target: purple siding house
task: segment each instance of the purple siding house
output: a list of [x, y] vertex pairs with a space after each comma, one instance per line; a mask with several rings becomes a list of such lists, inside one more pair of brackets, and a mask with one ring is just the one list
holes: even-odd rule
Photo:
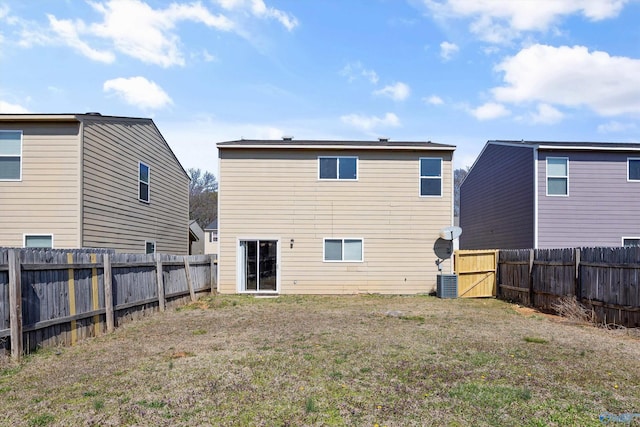
[[460, 225], [463, 231], [460, 241], [460, 249], [504, 249], [586, 247], [602, 246], [611, 247], [640, 245], [640, 143], [551, 142], [529, 141], [488, 141], [460, 187]]

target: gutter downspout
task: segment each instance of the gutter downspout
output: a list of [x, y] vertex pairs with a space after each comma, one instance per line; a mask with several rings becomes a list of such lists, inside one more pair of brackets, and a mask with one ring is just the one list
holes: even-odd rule
[[534, 191], [533, 198], [534, 196], [533, 228], [534, 236], [533, 245], [533, 249], [538, 249], [539, 223], [538, 214], [539, 206], [539, 197], [538, 192], [539, 188], [538, 177], [538, 167], [539, 147], [535, 146], [533, 150], [533, 156], [534, 178]]

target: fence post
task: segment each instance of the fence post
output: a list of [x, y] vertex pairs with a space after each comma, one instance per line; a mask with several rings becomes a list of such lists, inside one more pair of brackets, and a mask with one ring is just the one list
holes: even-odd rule
[[533, 268], [535, 255], [535, 251], [534, 249], [530, 249], [529, 260], [529, 293], [530, 305], [535, 308], [535, 302], [534, 300], [535, 296], [533, 284]]
[[188, 256], [184, 256], [184, 265], [186, 277], [186, 279], [192, 302], [196, 302], [196, 298], [191, 277], [190, 267], [188, 259]]
[[113, 303], [112, 280], [112, 273], [110, 259], [109, 254], [105, 253], [103, 256], [103, 261], [104, 275], [103, 273], [104, 287], [105, 313], [107, 333], [112, 333], [114, 330], [114, 307]]
[[[92, 290], [91, 294], [92, 298], [92, 310], [99, 310], [99, 291], [98, 276], [97, 267], [94, 266], [91, 271], [91, 276]], [[93, 316], [94, 330], [94, 335], [97, 336], [101, 333], [100, 320], [100, 316], [96, 314]], [[96, 264], [97, 262], [97, 254], [90, 254], [90, 259], [91, 263]]]
[[579, 274], [580, 267], [581, 253], [580, 248], [575, 248], [574, 258], [575, 266], [575, 283], [574, 290], [575, 296], [577, 301], [580, 302], [581, 298], [581, 286]]
[[215, 260], [216, 255], [210, 255], [210, 278], [211, 294], [213, 295], [217, 293], [217, 267], [216, 258]]
[[[75, 274], [73, 268], [68, 268], [68, 292], [69, 314], [72, 316], [76, 315], [75, 287]], [[71, 344], [75, 345], [77, 341], [77, 324], [76, 320], [71, 320], [70, 324], [71, 340]], [[67, 263], [72, 265], [74, 260], [73, 253], [67, 253]]]
[[22, 357], [23, 351], [22, 310], [21, 279], [21, 268], [18, 250], [13, 249], [8, 251], [9, 273], [9, 296], [10, 324], [11, 356], [19, 361]]
[[163, 270], [162, 261], [160, 255], [156, 253], [156, 278], [158, 293], [159, 308], [162, 313], [166, 310], [165, 301], [165, 295], [163, 277]]

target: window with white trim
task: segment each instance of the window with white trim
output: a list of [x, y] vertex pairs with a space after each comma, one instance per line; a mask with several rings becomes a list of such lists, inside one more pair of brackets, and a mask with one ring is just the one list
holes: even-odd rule
[[640, 158], [628, 158], [628, 181], [640, 181]]
[[363, 262], [363, 239], [349, 238], [342, 239], [324, 238], [324, 250], [323, 261], [328, 262]]
[[630, 238], [623, 238], [623, 246], [626, 247], [640, 247], [640, 237], [634, 237]]
[[420, 174], [420, 196], [433, 197], [442, 197], [442, 158], [419, 158]]
[[145, 241], [145, 253], [148, 254], [155, 254], [156, 252], [156, 242], [154, 241]]
[[53, 248], [53, 234], [24, 234], [24, 241], [23, 246], [26, 248]]
[[139, 200], [144, 202], [149, 203], [150, 199], [150, 167], [146, 164], [142, 162], [139, 162]]
[[547, 157], [546, 162], [547, 188], [547, 195], [552, 196], [568, 196], [568, 182], [569, 178], [568, 171], [568, 157]]
[[0, 131], [0, 181], [21, 181], [22, 159], [22, 131]]
[[357, 167], [358, 159], [357, 157], [343, 156], [322, 156], [318, 158], [319, 180], [357, 180]]

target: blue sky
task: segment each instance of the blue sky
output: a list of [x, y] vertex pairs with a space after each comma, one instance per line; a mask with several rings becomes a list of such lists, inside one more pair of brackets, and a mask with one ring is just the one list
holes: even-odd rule
[[0, 113], [70, 113], [99, 112], [106, 115], [152, 117], [184, 167], [217, 172], [216, 142], [246, 138], [279, 138], [288, 134], [296, 139], [417, 140], [456, 145], [455, 167], [471, 166], [487, 139], [640, 142], [640, 2], [636, 0], [202, 0], [198, 1], [122, 0], [0, 0]]

